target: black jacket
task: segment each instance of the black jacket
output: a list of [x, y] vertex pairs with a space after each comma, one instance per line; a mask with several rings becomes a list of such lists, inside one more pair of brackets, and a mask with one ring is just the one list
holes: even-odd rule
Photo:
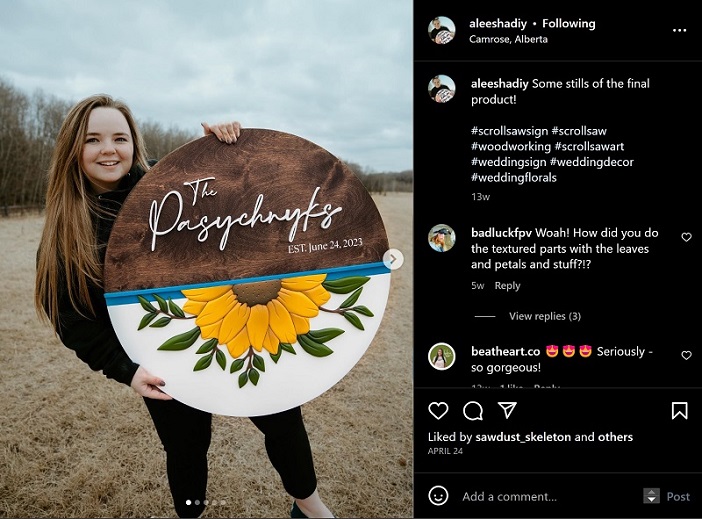
[[[110, 320], [103, 289], [94, 285], [90, 285], [90, 298], [96, 314], [94, 318], [86, 318], [74, 309], [66, 293], [59, 294], [59, 315], [60, 325], [56, 331], [64, 345], [75, 352], [78, 357], [96, 371], [101, 371], [107, 377], [129, 385], [138, 367], [128, 356], [119, 341]], [[107, 211], [103, 214], [94, 216], [94, 221], [97, 228], [97, 239], [103, 265], [108, 240], [117, 214], [130, 191], [144, 175], [144, 171], [134, 166], [129, 174], [123, 178], [117, 190], [101, 194], [97, 198], [100, 207]]]

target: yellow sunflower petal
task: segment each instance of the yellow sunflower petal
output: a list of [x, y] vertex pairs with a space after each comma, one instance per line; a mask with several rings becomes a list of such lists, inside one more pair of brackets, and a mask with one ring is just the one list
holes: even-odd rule
[[281, 286], [290, 290], [299, 291], [303, 291], [311, 289], [321, 284], [326, 278], [327, 274], [318, 274], [316, 275], [303, 276], [292, 278], [287, 278], [281, 279]]
[[269, 315], [268, 308], [263, 305], [255, 305], [250, 309], [250, 313], [247, 325], [248, 335], [250, 343], [257, 351], [261, 351], [264, 339], [268, 330], [269, 324]]
[[304, 291], [304, 294], [311, 299], [313, 303], [317, 306], [321, 306], [325, 303], [331, 299], [331, 295], [325, 288], [319, 285], [311, 289]]
[[220, 343], [229, 343], [235, 336], [239, 334], [246, 325], [250, 314], [250, 309], [248, 305], [237, 302], [229, 313], [223, 318], [220, 333]]
[[269, 328], [266, 334], [266, 337], [263, 342], [263, 347], [272, 354], [276, 354], [278, 352], [279, 342], [280, 342], [277, 336], [273, 333], [271, 329]]
[[221, 325], [221, 321], [216, 321], [215, 323], [203, 326], [200, 326], [201, 334], [204, 339], [218, 338]]
[[287, 343], [294, 343], [296, 339], [295, 327], [290, 314], [280, 301], [273, 299], [267, 303], [268, 311], [269, 309], [270, 327], [271, 331], [278, 337], [280, 341]]
[[249, 348], [250, 344], [247, 332], [245, 328], [232, 339], [227, 343], [227, 347], [230, 354], [233, 358], [237, 358], [240, 356]]
[[217, 298], [206, 303], [205, 307], [198, 316], [196, 320], [196, 324], [201, 327], [209, 325], [221, 320], [229, 313], [236, 303], [236, 298], [230, 290]]
[[318, 308], [311, 299], [302, 293], [281, 288], [278, 294], [278, 299], [290, 313], [293, 313], [303, 317], [315, 317], [319, 312]]
[[[299, 316], [295, 314], [291, 314], [292, 321], [295, 327], [295, 331], [297, 335], [305, 334], [310, 331], [310, 326], [309, 319]], [[296, 336], [295, 340], [294, 343], [297, 339]]]
[[182, 293], [190, 300], [202, 302], [208, 302], [221, 296], [231, 289], [233, 285], [221, 285], [212, 287], [183, 290]]
[[205, 306], [207, 302], [203, 302], [188, 300], [183, 306], [183, 311], [192, 315], [199, 315], [199, 314]]

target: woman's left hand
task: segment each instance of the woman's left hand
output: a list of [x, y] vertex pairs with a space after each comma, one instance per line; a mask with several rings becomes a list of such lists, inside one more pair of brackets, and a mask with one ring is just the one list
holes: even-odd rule
[[214, 134], [220, 141], [229, 144], [235, 143], [240, 135], [241, 127], [240, 123], [237, 120], [232, 122], [215, 124], [214, 125], [210, 125], [206, 122], [201, 123], [204, 130], [204, 135]]
[[139, 366], [130, 384], [130, 385], [135, 392], [144, 397], [161, 400], [172, 400], [171, 396], [161, 391], [159, 388], [165, 386], [165, 382], [160, 378], [149, 373], [143, 366]]

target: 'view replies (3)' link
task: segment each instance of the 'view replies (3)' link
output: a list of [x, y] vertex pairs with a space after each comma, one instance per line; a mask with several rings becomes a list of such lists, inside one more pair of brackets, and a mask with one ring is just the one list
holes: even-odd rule
[[700, 429], [702, 402], [696, 327], [698, 306], [691, 302], [700, 291], [698, 205], [696, 183], [698, 138], [685, 127], [702, 106], [696, 91], [696, 70], [702, 58], [690, 12], [670, 11], [618, 13], [588, 5], [569, 17], [569, 7], [495, 6], [415, 1], [415, 134], [423, 136], [415, 152], [415, 298], [414, 305], [415, 516], [420, 517], [600, 517], [605, 509], [608, 517], [702, 517], [702, 469], [694, 453]]

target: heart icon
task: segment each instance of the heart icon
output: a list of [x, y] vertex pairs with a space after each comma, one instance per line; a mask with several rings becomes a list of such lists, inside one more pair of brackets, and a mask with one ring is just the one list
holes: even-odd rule
[[686, 242], [690, 241], [692, 237], [692, 234], [688, 232], [684, 232], [683, 234], [682, 232], [681, 238]]
[[684, 360], [688, 360], [691, 356], [692, 355], [691, 351], [686, 350], [681, 352], [681, 355]]
[[448, 405], [444, 402], [431, 402], [428, 407], [429, 413], [433, 416], [438, 420], [445, 416], [448, 411]]

